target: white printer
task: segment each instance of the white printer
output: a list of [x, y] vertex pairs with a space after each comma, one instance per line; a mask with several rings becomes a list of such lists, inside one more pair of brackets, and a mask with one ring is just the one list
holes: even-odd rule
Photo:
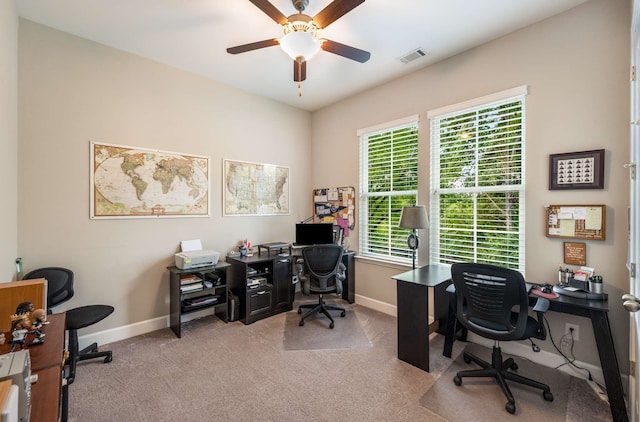
[[189, 241], [182, 241], [181, 246], [182, 252], [176, 253], [175, 256], [175, 264], [177, 268], [185, 270], [211, 266], [215, 266], [218, 262], [220, 254], [219, 252], [211, 250], [203, 250], [201, 244], [200, 240], [193, 240]]

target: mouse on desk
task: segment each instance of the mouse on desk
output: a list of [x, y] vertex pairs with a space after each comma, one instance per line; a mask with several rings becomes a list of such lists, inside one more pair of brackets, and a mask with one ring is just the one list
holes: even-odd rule
[[542, 293], [546, 293], [548, 294], [553, 293], [553, 287], [549, 284], [545, 284], [545, 285], [540, 288], [540, 289]]

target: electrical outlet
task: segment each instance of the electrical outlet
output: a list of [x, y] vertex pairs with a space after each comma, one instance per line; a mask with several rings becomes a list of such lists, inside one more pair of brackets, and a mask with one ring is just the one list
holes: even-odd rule
[[575, 324], [567, 323], [565, 323], [565, 334], [567, 334], [571, 337], [571, 330], [573, 330], [573, 334], [572, 335], [574, 340], [577, 341], [579, 340], [579, 325]]

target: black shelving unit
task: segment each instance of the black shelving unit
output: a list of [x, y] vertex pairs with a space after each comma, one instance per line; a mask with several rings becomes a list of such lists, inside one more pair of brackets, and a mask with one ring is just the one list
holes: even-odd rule
[[226, 257], [232, 267], [231, 274], [228, 280], [228, 287], [240, 300], [240, 319], [243, 323], [248, 324], [281, 312], [292, 310], [292, 267], [293, 257], [273, 255], [266, 253], [245, 257]]
[[205, 267], [183, 270], [173, 266], [168, 267], [170, 274], [170, 327], [177, 337], [181, 338], [181, 320], [183, 315], [205, 309], [212, 308], [215, 315], [223, 321], [228, 323], [228, 307], [227, 302], [228, 290], [227, 270], [231, 264], [220, 262], [215, 266]]

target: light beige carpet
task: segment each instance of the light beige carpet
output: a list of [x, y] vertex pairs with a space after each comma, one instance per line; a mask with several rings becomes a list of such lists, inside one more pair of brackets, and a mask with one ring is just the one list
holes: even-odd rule
[[345, 317], [340, 317], [340, 312], [334, 311], [330, 312], [334, 318], [335, 324], [334, 329], [329, 328], [329, 320], [325, 315], [320, 314], [307, 318], [304, 326], [298, 325], [301, 317], [296, 311], [288, 312], [285, 321], [283, 342], [284, 350], [311, 350], [367, 348], [373, 346], [364, 332], [355, 312], [348, 310]]
[[[491, 378], [463, 378], [461, 386], [455, 386], [453, 379], [458, 371], [480, 368], [474, 363], [465, 363], [461, 353], [433, 386], [420, 400], [421, 404], [438, 414], [452, 421], [474, 420], [491, 421], [511, 416], [505, 411], [506, 398], [495, 380]], [[524, 420], [551, 422], [563, 422], [567, 420], [567, 402], [570, 384], [570, 376], [552, 368], [540, 366], [521, 358], [515, 358], [519, 367], [517, 374], [548, 384], [555, 399], [551, 402], [544, 400], [541, 390], [512, 382], [507, 382], [516, 400], [516, 412], [514, 416], [519, 416]], [[476, 344], [468, 344], [465, 349], [486, 361], [491, 361], [492, 350]], [[503, 353], [505, 360], [509, 355]]]
[[[307, 350], [285, 350], [286, 319], [292, 316], [295, 323], [299, 315], [294, 310], [247, 325], [237, 322], [226, 324], [213, 316], [183, 323], [183, 336], [180, 340], [167, 328], [100, 347], [113, 350], [113, 361], [106, 365], [101, 359], [79, 362], [75, 383], [70, 386], [69, 422], [170, 422], [179, 421], [234, 422], [261, 421], [267, 422], [332, 421], [367, 422], [436, 422], [499, 421], [513, 418], [504, 409], [504, 399], [498, 398], [493, 402], [484, 393], [481, 404], [470, 413], [446, 418], [437, 412], [449, 412], [436, 402], [433, 410], [420, 402], [437, 391], [431, 388], [441, 378], [451, 392], [439, 391], [441, 397], [447, 396], [451, 406], [466, 405], [460, 397], [461, 389], [453, 384], [450, 374], [440, 377], [454, 360], [442, 356], [443, 336], [432, 334], [430, 342], [430, 373], [425, 372], [397, 359], [397, 322], [394, 317], [354, 304], [343, 303], [349, 313], [345, 319], [338, 317], [334, 331], [318, 325], [316, 335], [332, 335], [332, 341], [350, 322], [357, 322], [372, 347]], [[598, 399], [584, 381], [572, 378], [566, 422], [611, 421], [608, 406]], [[523, 410], [517, 421], [548, 422]], [[291, 326], [293, 333], [315, 327], [310, 324]], [[455, 341], [453, 355], [457, 356], [467, 344]], [[479, 417], [479, 409], [492, 408], [491, 416]], [[546, 404], [541, 397], [537, 403]]]

